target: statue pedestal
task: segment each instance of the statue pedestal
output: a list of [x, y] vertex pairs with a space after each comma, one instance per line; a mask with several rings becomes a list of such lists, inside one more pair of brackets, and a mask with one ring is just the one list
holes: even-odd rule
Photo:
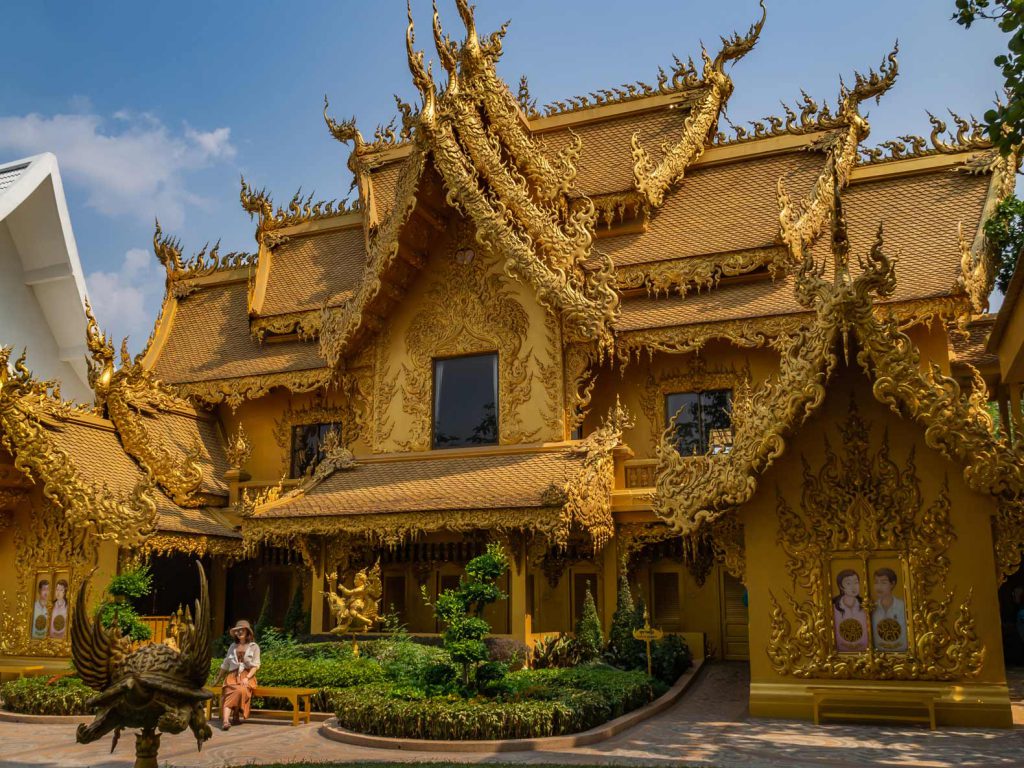
[[153, 729], [145, 729], [136, 735], [136, 759], [134, 765], [135, 768], [158, 768], [157, 756], [160, 744], [160, 734]]

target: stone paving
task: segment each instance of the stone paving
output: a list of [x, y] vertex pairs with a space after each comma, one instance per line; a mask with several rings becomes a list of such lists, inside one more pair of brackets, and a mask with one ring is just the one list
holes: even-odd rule
[[[839, 725], [816, 726], [803, 722], [749, 719], [746, 709], [747, 667], [739, 663], [709, 664], [690, 691], [673, 708], [603, 743], [576, 749], [491, 755], [429, 753], [359, 748], [330, 741], [317, 734], [318, 724], [299, 726], [249, 723], [226, 732], [215, 729], [214, 737], [199, 754], [188, 734], [163, 738], [161, 765], [208, 767], [294, 761], [356, 761], [415, 762], [444, 760], [483, 763], [522, 763], [714, 766], [721, 768], [788, 768], [881, 766], [943, 768], [947, 766], [1024, 766], [1024, 701], [1018, 700], [1014, 718], [1020, 725], [1011, 730], [947, 728], [932, 732], [922, 728]], [[109, 755], [109, 740], [85, 746], [75, 744], [73, 725], [31, 725], [0, 723], [0, 766], [91, 766], [95, 768], [123, 768], [132, 764], [133, 738], [125, 735], [115, 754]], [[1013, 679], [1016, 696], [1024, 695], [1024, 674]]]

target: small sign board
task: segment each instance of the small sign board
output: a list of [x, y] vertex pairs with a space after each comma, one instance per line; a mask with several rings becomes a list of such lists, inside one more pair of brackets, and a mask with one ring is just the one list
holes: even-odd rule
[[652, 669], [651, 642], [662, 638], [665, 633], [661, 630], [650, 627], [649, 614], [645, 606], [644, 615], [644, 626], [633, 630], [633, 637], [645, 643], [647, 660], [648, 675], [651, 676]]

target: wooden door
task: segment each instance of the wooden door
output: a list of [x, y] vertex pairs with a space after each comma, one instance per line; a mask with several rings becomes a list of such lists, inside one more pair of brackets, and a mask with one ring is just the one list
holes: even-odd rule
[[726, 660], [749, 660], [749, 650], [748, 608], [746, 602], [746, 589], [740, 581], [722, 570], [721, 575], [721, 583], [722, 651], [722, 657]]

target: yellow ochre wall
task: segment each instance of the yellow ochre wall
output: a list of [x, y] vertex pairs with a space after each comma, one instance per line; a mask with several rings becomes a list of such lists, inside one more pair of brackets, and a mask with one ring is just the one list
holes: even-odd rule
[[11, 525], [0, 530], [0, 593], [0, 663], [7, 665], [42, 665], [46, 670], [64, 671], [69, 663], [70, 639], [32, 640], [30, 632], [37, 574], [51, 574], [51, 603], [53, 598], [53, 573], [69, 574], [68, 614], [77, 599], [79, 587], [95, 566], [88, 595], [90, 606], [97, 604], [105, 585], [117, 571], [118, 551], [113, 543], [73, 534], [71, 528], [63, 520], [63, 514], [43, 499], [41, 489], [37, 487], [30, 491], [26, 499], [14, 508]]
[[[869, 383], [860, 373], [847, 370], [836, 373], [843, 378], [832, 386], [823, 406], [787, 444], [786, 453], [761, 477], [755, 497], [738, 512], [744, 527], [747, 587], [749, 591], [751, 695], [750, 708], [754, 716], [810, 718], [812, 713], [810, 688], [831, 685], [854, 685], [874, 692], [881, 702], [889, 691], [926, 691], [937, 698], [936, 711], [939, 724], [970, 726], [1011, 726], [1011, 718], [1001, 644], [1000, 621], [990, 523], [994, 502], [967, 489], [960, 469], [926, 446], [921, 428], [898, 418], [871, 397]], [[985, 648], [984, 663], [977, 677], [947, 682], [801, 679], [780, 676], [773, 669], [766, 652], [771, 634], [770, 593], [787, 607], [786, 593], [804, 600], [805, 594], [787, 571], [786, 556], [777, 542], [780, 528], [775, 506], [777, 489], [795, 511], [800, 509], [803, 474], [800, 457], [804, 455], [815, 473], [824, 460], [823, 438], [827, 436], [834, 450], [842, 456], [843, 440], [836, 427], [849, 415], [851, 387], [861, 416], [870, 424], [871, 455], [878, 450], [884, 431], [888, 429], [891, 459], [903, 469], [909, 451], [913, 448], [924, 507], [933, 503], [948, 477], [952, 527], [956, 536], [947, 553], [951, 564], [946, 584], [955, 594], [949, 613], [948, 626], [957, 619], [957, 608], [973, 589], [971, 602], [977, 633]]]

